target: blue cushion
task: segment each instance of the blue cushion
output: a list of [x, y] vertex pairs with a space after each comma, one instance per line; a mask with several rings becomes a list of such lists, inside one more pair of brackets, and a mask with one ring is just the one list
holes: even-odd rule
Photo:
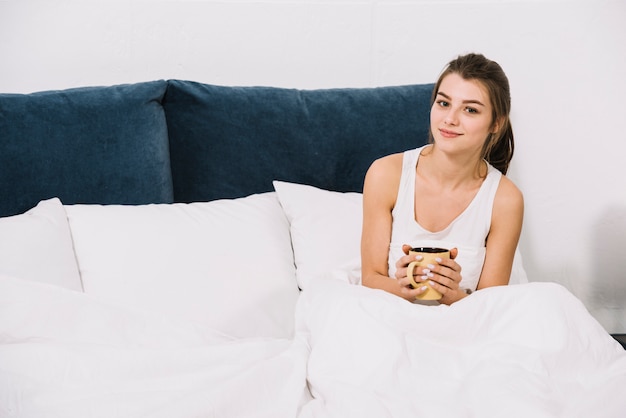
[[0, 94], [0, 217], [20, 213], [36, 205], [38, 201], [56, 196], [65, 204], [80, 203], [104, 203], [131, 204], [172, 202], [173, 196], [166, 122], [161, 102], [167, 86], [167, 81], [158, 81], [108, 87], [89, 87], [29, 94]]
[[265, 87], [225, 87], [180, 80], [170, 80], [164, 102], [169, 133], [174, 195], [176, 201], [187, 202], [239, 197], [273, 190], [272, 179], [300, 183], [337, 191], [361, 191], [366, 170], [373, 160], [384, 155], [417, 147], [427, 142], [432, 84], [371, 88], [302, 90]]

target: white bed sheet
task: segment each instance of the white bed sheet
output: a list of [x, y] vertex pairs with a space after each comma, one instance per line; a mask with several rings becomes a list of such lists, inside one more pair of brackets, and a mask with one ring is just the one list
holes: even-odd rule
[[174, 320], [104, 302], [84, 294], [43, 284], [0, 276], [0, 417], [40, 418], [243, 417], [293, 418], [512, 417], [593, 417], [616, 418], [626, 416], [626, 352], [599, 325], [576, 298], [560, 285], [535, 283], [482, 290], [452, 306], [418, 306], [381, 291], [336, 280], [315, 280], [301, 295], [296, 316], [297, 329], [295, 339], [234, 339], [213, 331], [202, 324]]

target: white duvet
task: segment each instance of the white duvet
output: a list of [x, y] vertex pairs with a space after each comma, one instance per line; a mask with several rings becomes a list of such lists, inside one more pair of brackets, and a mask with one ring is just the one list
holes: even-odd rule
[[279, 418], [296, 416], [299, 403], [307, 399], [305, 378], [307, 351], [303, 343], [296, 341], [263, 339], [233, 340], [204, 328], [199, 324], [176, 322], [95, 300], [87, 295], [47, 285], [0, 277], [0, 417], [57, 418], [118, 418], [256, 417]]
[[311, 349], [308, 362], [308, 380], [314, 399], [302, 409], [301, 417], [495, 417], [541, 418], [546, 417], [626, 417], [626, 352], [588, 313], [582, 304], [564, 288], [556, 284], [534, 283], [481, 290], [451, 306], [427, 306], [415, 305], [379, 290], [374, 290], [337, 281], [321, 281], [304, 293], [300, 298], [298, 331], [307, 338]]
[[589, 314], [578, 300], [559, 285], [537, 283], [482, 290], [452, 306], [417, 306], [384, 292], [333, 280], [316, 281], [301, 294], [296, 317], [296, 337], [292, 340], [266, 339], [234, 340], [193, 323], [170, 320], [99, 301], [85, 294], [0, 276], [0, 417], [127, 418], [152, 417], [184, 418], [189, 417], [336, 417], [340, 418], [359, 417], [626, 417], [626, 353]]

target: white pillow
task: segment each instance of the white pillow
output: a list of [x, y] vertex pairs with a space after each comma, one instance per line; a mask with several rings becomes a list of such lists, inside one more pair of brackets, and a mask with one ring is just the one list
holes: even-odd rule
[[22, 214], [8, 217], [0, 218], [0, 274], [54, 285], [77, 291], [82, 291], [81, 281], [73, 249], [72, 241], [66, 214], [61, 202], [57, 197], [39, 202], [37, 206]]
[[306, 289], [307, 281], [331, 275], [338, 269], [346, 268], [356, 272], [357, 280], [360, 276], [360, 244], [362, 224], [362, 194], [352, 192], [344, 193], [324, 190], [312, 186], [278, 181], [273, 181], [274, 186], [281, 204], [290, 223], [291, 237], [296, 265], [296, 271], [299, 288]]
[[[299, 288], [304, 289], [308, 280], [323, 277], [328, 277], [360, 284], [360, 245], [362, 222], [362, 193], [343, 193], [324, 190], [311, 186], [278, 181], [274, 181], [274, 186], [290, 224]], [[528, 283], [519, 250], [516, 250], [510, 284]]]
[[208, 323], [216, 330], [235, 337], [269, 337], [288, 338], [293, 335], [295, 305], [299, 295], [289, 234], [289, 225], [274, 192], [237, 199], [185, 204], [163, 204], [128, 206], [75, 205], [66, 207], [75, 245], [78, 263], [86, 293], [128, 306], [188, 320]]

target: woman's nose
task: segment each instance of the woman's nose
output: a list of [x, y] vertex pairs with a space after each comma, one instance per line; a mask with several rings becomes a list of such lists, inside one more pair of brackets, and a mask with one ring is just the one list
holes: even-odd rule
[[444, 121], [446, 124], [451, 125], [456, 125], [458, 122], [458, 117], [456, 109], [450, 108], [446, 114]]

